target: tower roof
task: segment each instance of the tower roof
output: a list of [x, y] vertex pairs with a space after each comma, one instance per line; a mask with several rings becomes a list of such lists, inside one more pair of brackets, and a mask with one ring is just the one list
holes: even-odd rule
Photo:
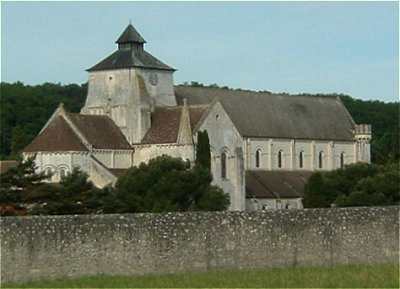
[[129, 43], [138, 43], [142, 44], [147, 42], [144, 39], [132, 25], [133, 24], [129, 24], [117, 40], [116, 43], [120, 44]]

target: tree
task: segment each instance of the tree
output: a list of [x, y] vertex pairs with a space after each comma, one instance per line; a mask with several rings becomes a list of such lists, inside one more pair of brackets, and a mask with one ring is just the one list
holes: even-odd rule
[[196, 158], [196, 165], [202, 167], [203, 167], [211, 171], [211, 155], [210, 148], [209, 139], [207, 131], [199, 131], [197, 134]]
[[[118, 179], [116, 186], [116, 195], [123, 207], [120, 212], [156, 212], [177, 211], [200, 210], [223, 210], [227, 208], [229, 204], [229, 197], [220, 189], [210, 185], [212, 179], [209, 170], [202, 167], [198, 167], [190, 168], [190, 165], [178, 158], [174, 158], [164, 155], [163, 156], [150, 160], [148, 164], [143, 163], [138, 167], [130, 168], [126, 174]], [[210, 200], [216, 201], [210, 205]]]
[[20, 210], [24, 211], [23, 201], [24, 201], [23, 197], [30, 191], [40, 186], [41, 182], [48, 177], [43, 173], [36, 173], [36, 167], [34, 161], [34, 156], [24, 161], [20, 161], [16, 167], [12, 168], [0, 175], [0, 215], [8, 215], [17, 214]]
[[67, 214], [85, 214], [97, 212], [101, 212], [103, 202], [102, 199], [108, 196], [109, 191], [103, 191], [95, 187], [92, 182], [88, 181], [88, 174], [75, 167], [73, 171], [62, 178], [59, 184], [43, 184], [30, 192], [24, 198], [26, 202], [34, 203], [35, 205], [30, 213], [33, 214], [58, 215]]
[[333, 204], [341, 207], [350, 206], [366, 206], [389, 205], [399, 204], [400, 197], [399, 192], [400, 175], [397, 163], [382, 165], [378, 165], [362, 163], [358, 163], [347, 166], [343, 169], [327, 172], [318, 172], [312, 175], [305, 186], [305, 194], [303, 202], [305, 207], [328, 207]]

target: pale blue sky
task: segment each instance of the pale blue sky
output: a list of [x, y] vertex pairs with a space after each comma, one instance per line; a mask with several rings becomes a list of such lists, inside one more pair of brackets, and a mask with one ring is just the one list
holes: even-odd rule
[[107, 56], [116, 49], [115, 41], [132, 18], [132, 23], [146, 40], [146, 49], [159, 59], [179, 70], [175, 74], [175, 84], [193, 80], [209, 84], [213, 83], [238, 88], [296, 93], [306, 92], [313, 93], [347, 93], [357, 98], [390, 101], [398, 100], [398, 2], [183, 2], [33, 2], [2, 2], [1, 34], [2, 80], [10, 82], [19, 81], [30, 84], [47, 82], [80, 83], [87, 81], [87, 74], [85, 70]]

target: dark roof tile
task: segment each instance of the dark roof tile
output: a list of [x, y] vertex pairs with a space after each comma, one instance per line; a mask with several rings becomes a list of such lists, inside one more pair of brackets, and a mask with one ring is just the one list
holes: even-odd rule
[[217, 88], [182, 86], [175, 86], [175, 93], [178, 104], [182, 104], [185, 97], [189, 105], [207, 104], [211, 103], [214, 99], [219, 99], [224, 108], [241, 134], [246, 137], [264, 137], [327, 140], [338, 140], [353, 141], [353, 135], [354, 123], [346, 109], [340, 100], [335, 97], [321, 96], [274, 94], [240, 90], [234, 90]]
[[116, 42], [116, 43], [120, 44], [127, 43], [146, 43], [146, 41], [144, 39], [138, 32], [131, 24], [129, 24], [120, 36]]
[[126, 50], [118, 50], [113, 53], [109, 56], [104, 59], [97, 64], [87, 70], [88, 71], [108, 70], [130, 68], [137, 67], [141, 68], [154, 69], [174, 71], [175, 69], [165, 64], [153, 56], [149, 53], [145, 51], [136, 51], [128, 49]]
[[277, 171], [255, 170], [246, 171], [246, 198], [302, 198], [304, 195], [304, 188], [307, 181], [313, 172], [309, 171]]

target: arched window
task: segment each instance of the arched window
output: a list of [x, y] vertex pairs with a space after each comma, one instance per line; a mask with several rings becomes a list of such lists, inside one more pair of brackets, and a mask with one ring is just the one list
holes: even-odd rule
[[282, 152], [281, 149], [278, 153], [278, 168], [282, 168]]
[[66, 169], [64, 168], [60, 168], [59, 172], [60, 178], [60, 179], [65, 177], [66, 175]]
[[48, 176], [51, 177], [53, 173], [51, 168], [49, 167], [45, 169], [45, 173], [47, 177]]
[[256, 168], [259, 168], [260, 167], [260, 163], [261, 151], [259, 148], [256, 152], [255, 159], [255, 164]]
[[221, 157], [221, 177], [222, 179], [226, 179], [226, 153], [224, 152], [222, 152]]
[[319, 154], [318, 166], [320, 169], [323, 168], [323, 151], [320, 151]]
[[340, 168], [344, 168], [344, 158], [345, 156], [343, 151], [340, 155]]
[[303, 168], [303, 157], [304, 153], [302, 150], [299, 154], [299, 168]]

